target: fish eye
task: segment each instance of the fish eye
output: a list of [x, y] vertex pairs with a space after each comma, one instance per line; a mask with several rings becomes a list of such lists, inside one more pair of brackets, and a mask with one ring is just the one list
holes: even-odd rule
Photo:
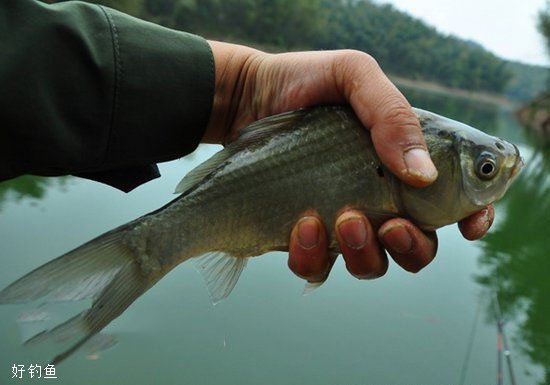
[[488, 180], [494, 177], [497, 171], [496, 162], [493, 156], [489, 154], [484, 152], [479, 156], [475, 166], [475, 170], [477, 175], [480, 179]]

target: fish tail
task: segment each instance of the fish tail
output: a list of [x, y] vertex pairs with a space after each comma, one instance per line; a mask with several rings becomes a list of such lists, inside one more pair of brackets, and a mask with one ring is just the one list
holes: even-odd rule
[[149, 285], [145, 284], [142, 278], [138, 267], [134, 265], [130, 264], [122, 268], [93, 303], [90, 309], [86, 310], [54, 328], [37, 335], [25, 342], [29, 344], [40, 342], [46, 339], [52, 339], [62, 341], [69, 337], [78, 339], [68, 349], [54, 357], [51, 363], [55, 365], [62, 361], [74, 352], [117, 317], [148, 289]]
[[21, 303], [42, 299], [48, 302], [85, 299], [89, 298], [93, 300], [91, 307], [56, 327], [39, 333], [25, 342], [27, 344], [51, 340], [58, 342], [71, 340], [72, 344], [68, 349], [55, 357], [52, 363], [58, 363], [75, 351], [119, 315], [160, 278], [153, 279], [144, 274], [133, 252], [123, 242], [124, 233], [132, 226], [124, 225], [99, 237], [52, 261], [36, 269], [13, 283], [0, 292], [0, 304]]

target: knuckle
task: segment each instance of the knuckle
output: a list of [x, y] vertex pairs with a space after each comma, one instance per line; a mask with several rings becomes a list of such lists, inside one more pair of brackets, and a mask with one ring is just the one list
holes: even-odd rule
[[332, 63], [332, 69], [331, 74], [347, 99], [350, 100], [362, 87], [373, 79], [377, 79], [385, 76], [378, 63], [374, 57], [362, 51], [348, 49], [348, 50], [338, 50]]
[[380, 68], [380, 67], [376, 59], [371, 55], [361, 51], [355, 50], [351, 50], [348, 54], [351, 60], [363, 66], [365, 66], [371, 68]]
[[372, 56], [364, 52], [358, 50], [348, 49], [339, 51], [339, 66], [350, 71], [357, 72], [351, 69], [361, 69], [362, 71], [367, 70], [379, 70], [380, 67], [376, 59]]
[[418, 147], [425, 147], [425, 142], [420, 128], [420, 124], [416, 116], [404, 98], [399, 95], [390, 95], [383, 101], [378, 110], [378, 122], [388, 129], [382, 130], [379, 134], [391, 142], [405, 148]]

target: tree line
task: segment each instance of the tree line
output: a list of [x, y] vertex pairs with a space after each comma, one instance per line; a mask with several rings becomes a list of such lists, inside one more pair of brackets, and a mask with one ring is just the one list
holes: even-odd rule
[[209, 38], [255, 45], [267, 50], [276, 51], [308, 49], [328, 49], [351, 48], [367, 52], [376, 58], [386, 72], [408, 78], [434, 81], [447, 86], [469, 90], [503, 93], [515, 99], [528, 99], [534, 95], [542, 68], [530, 66], [510, 66], [508, 62], [496, 56], [476, 43], [440, 33], [434, 28], [421, 21], [386, 4], [377, 4], [370, 0], [92, 0], [169, 27], [183, 30]]
[[444, 35], [417, 19], [397, 10], [390, 5], [380, 5], [367, 0], [151, 0], [143, 0], [142, 16], [168, 26], [181, 29], [211, 38], [260, 44], [278, 50], [352, 48], [367, 52], [376, 58], [385, 71], [408, 78], [430, 80], [452, 87], [501, 93], [512, 76], [505, 62], [475, 43]]

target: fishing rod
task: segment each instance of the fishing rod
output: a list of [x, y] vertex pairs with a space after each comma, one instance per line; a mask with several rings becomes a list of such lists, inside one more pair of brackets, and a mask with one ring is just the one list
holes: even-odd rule
[[502, 322], [499, 321], [501, 320], [497, 320], [497, 385], [503, 385], [502, 359], [502, 335], [503, 333]]
[[497, 385], [503, 385], [503, 354], [505, 357], [511, 384], [513, 385], [517, 385], [513, 368], [511, 355], [510, 351], [508, 347], [506, 335], [504, 329], [504, 323], [502, 319], [502, 315], [499, 301], [497, 296], [495, 293], [493, 302], [494, 306], [497, 329]]

